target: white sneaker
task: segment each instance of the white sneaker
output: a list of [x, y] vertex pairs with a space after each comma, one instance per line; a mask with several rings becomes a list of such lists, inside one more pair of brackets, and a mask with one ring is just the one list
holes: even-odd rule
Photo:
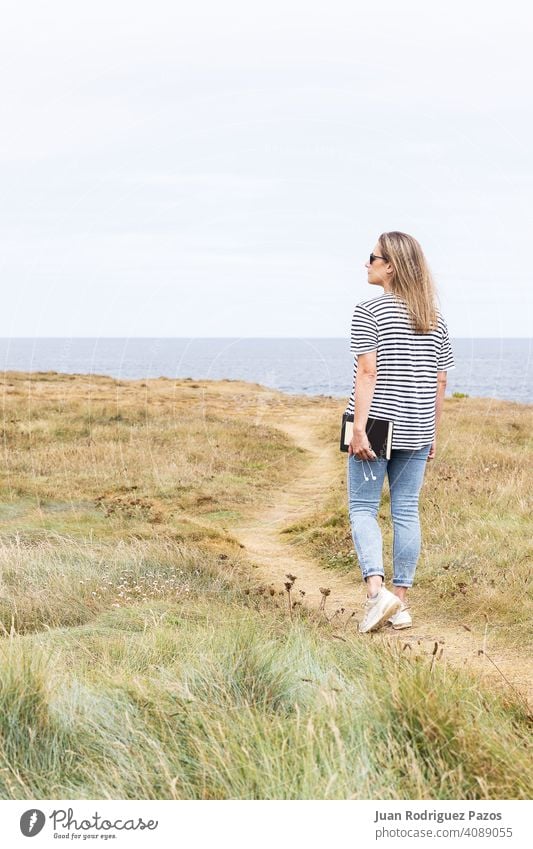
[[392, 624], [393, 628], [398, 629], [402, 629], [412, 627], [412, 618], [408, 612], [407, 607], [403, 602], [398, 612], [388, 619], [388, 622]]
[[376, 630], [391, 616], [397, 613], [400, 609], [402, 603], [397, 596], [382, 586], [382, 587], [375, 598], [367, 598], [365, 604], [365, 614], [363, 620], [359, 624], [359, 632], [364, 633]]

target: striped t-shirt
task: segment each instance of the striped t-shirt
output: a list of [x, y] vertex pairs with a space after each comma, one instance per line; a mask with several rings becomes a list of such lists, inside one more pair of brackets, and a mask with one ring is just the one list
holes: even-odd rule
[[378, 418], [394, 420], [392, 449], [418, 449], [433, 442], [435, 434], [435, 413], [437, 386], [437, 372], [456, 368], [446, 323], [437, 307], [438, 324], [434, 330], [424, 334], [413, 333], [406, 304], [394, 293], [385, 293], [380, 296], [362, 301], [354, 309], [351, 326], [350, 350], [354, 355], [354, 369], [351, 395], [345, 412], [353, 414], [357, 372], [357, 355], [377, 350], [377, 377], [369, 415]]

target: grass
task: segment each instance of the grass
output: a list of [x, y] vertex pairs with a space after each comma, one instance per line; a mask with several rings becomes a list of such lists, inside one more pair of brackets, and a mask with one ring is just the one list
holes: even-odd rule
[[233, 600], [198, 596], [181, 603], [160, 601], [102, 613], [86, 625], [5, 639], [1, 654], [1, 721], [0, 786], [2, 798], [297, 799], [425, 798], [456, 799], [527, 798], [531, 790], [531, 761], [527, 754], [528, 726], [520, 707], [479, 688], [468, 676], [358, 639], [333, 641], [329, 627], [302, 618], [290, 623], [275, 609], [254, 609], [250, 600], [236, 594]]
[[[294, 398], [236, 382], [149, 381], [127, 383], [97, 376], [4, 374], [4, 465], [0, 544], [0, 797], [6, 799], [363, 799], [530, 799], [533, 782], [528, 711], [512, 691], [494, 693], [464, 670], [455, 670], [437, 658], [407, 654], [401, 640], [393, 645], [360, 638], [355, 631], [296, 607], [289, 616], [286, 601], [254, 582], [252, 566], [231, 533], [231, 521], [259, 502], [275, 503], [276, 491], [301, 470], [305, 457], [267, 423], [270, 409], [285, 405], [316, 415], [318, 405], [336, 422], [336, 403]], [[480, 502], [471, 514], [452, 484], [446, 494], [450, 510], [463, 511], [470, 536], [466, 554], [454, 556], [455, 525], [436, 526], [421, 573], [432, 564], [446, 615], [454, 617], [450, 596], [467, 567], [508, 627], [511, 644], [523, 625], [512, 622], [505, 594], [489, 584], [499, 564], [480, 565], [481, 540], [493, 554], [506, 533], [522, 537], [527, 495], [518, 476], [515, 510], [505, 508], [501, 474], [512, 451], [505, 442], [493, 455], [499, 473], [489, 472], [484, 485], [500, 496], [494, 522], [483, 527]], [[310, 534], [307, 521], [297, 530], [299, 542], [323, 560], [325, 551], [342, 553], [334, 567], [341, 569], [348, 522], [339, 501], [325, 506]], [[454, 476], [464, 466], [451, 439], [441, 460]], [[465, 407], [450, 419], [450, 432], [468, 432], [469, 418]], [[521, 562], [508, 565], [507, 581], [524, 579]], [[477, 422], [476, 400], [467, 401]]]

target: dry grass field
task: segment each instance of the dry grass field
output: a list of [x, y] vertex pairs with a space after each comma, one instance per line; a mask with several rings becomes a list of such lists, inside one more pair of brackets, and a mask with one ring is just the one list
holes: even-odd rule
[[[411, 598], [416, 618], [412, 634], [380, 632], [365, 639], [356, 629], [364, 592], [350, 534], [346, 502], [346, 457], [338, 449], [339, 400], [293, 396], [238, 381], [151, 380], [123, 381], [96, 375], [4, 372], [2, 383], [2, 466], [0, 512], [0, 796], [5, 799], [63, 798], [224, 799], [447, 799], [530, 798], [533, 782], [531, 762], [531, 408], [488, 399], [446, 398], [435, 459], [428, 467], [421, 497], [423, 549]], [[385, 485], [381, 509], [385, 562], [389, 564], [392, 545], [388, 493]]]

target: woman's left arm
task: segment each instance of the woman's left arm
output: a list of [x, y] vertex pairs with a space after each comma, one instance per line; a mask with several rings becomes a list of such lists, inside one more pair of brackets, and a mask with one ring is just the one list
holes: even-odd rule
[[376, 456], [372, 450], [366, 432], [366, 425], [377, 379], [377, 353], [375, 350], [358, 356], [357, 372], [355, 390], [353, 436], [350, 445], [352, 449], [351, 453], [355, 453], [365, 459]]

